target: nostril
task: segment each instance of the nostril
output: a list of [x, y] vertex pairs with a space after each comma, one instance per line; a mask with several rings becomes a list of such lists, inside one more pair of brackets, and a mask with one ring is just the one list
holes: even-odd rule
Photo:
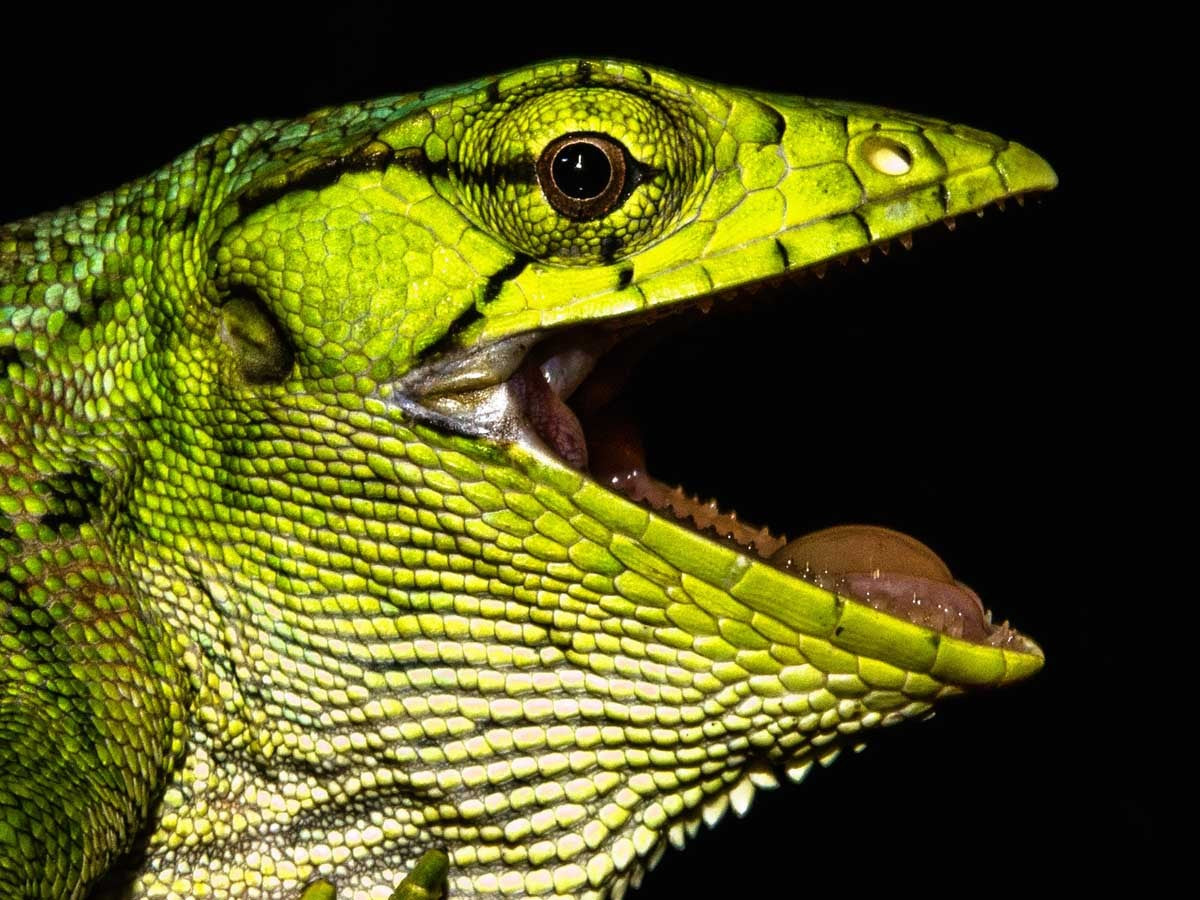
[[882, 174], [894, 176], [906, 175], [912, 169], [913, 159], [911, 151], [897, 140], [875, 135], [863, 140], [862, 152], [865, 159], [874, 169]]

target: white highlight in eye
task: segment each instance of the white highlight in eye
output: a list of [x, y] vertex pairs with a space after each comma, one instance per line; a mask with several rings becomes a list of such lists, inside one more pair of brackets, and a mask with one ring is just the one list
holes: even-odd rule
[[912, 154], [904, 145], [894, 140], [877, 136], [873, 136], [863, 141], [862, 150], [865, 159], [872, 167], [882, 174], [893, 176], [904, 175], [911, 171], [913, 163]]

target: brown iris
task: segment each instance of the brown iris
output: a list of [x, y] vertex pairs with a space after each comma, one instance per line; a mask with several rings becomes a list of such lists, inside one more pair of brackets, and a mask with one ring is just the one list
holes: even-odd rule
[[590, 133], [574, 133], [561, 136], [546, 147], [538, 161], [537, 172], [542, 191], [555, 210], [570, 219], [585, 220], [600, 218], [612, 211], [621, 202], [626, 182], [626, 150], [620, 143], [605, 135]]

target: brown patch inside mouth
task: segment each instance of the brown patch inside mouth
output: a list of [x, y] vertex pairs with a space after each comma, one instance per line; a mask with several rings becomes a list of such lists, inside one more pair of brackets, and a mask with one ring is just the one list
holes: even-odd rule
[[824, 588], [854, 598], [878, 610], [950, 636], [994, 646], [1018, 646], [1018, 635], [1006, 624], [993, 627], [990, 616], [975, 591], [954, 579], [943, 561], [931, 549], [910, 536], [878, 526], [850, 525], [833, 527], [803, 536], [779, 549], [771, 559], [772, 565], [797, 574]]

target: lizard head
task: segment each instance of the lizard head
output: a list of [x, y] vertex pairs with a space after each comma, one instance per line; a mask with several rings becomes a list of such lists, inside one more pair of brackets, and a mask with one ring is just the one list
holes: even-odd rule
[[[636, 437], [612, 397], [645, 332], [675, 316], [1007, 198], [1054, 187], [1050, 166], [1024, 147], [972, 129], [873, 107], [738, 91], [627, 63], [573, 60], [542, 65], [460, 86], [232, 130], [209, 141], [150, 183], [164, 226], [140, 302], [152, 307], [123, 403], [139, 407], [139, 462], [123, 495], [124, 547], [188, 641], [212, 736], [256, 761], [244, 771], [262, 798], [285, 778], [298, 786], [262, 824], [261, 841], [283, 840], [300, 868], [329, 859], [319, 836], [337, 827], [363, 844], [346, 866], [364, 889], [400, 847], [446, 844], [460, 892], [495, 892], [498, 855], [528, 893], [598, 896], [636, 876], [657, 852], [733, 804], [740, 812], [780, 766], [795, 778], [871, 728], [918, 714], [964, 686], [1008, 684], [1040, 669], [1042, 651], [1019, 631], [992, 624], [978, 599], [920, 544], [883, 529], [850, 526], [787, 543], [667, 489], [645, 472]], [[303, 837], [315, 809], [322, 827]]]
[[[780, 615], [812, 628], [802, 609], [820, 608], [818, 635], [853, 653], [878, 654], [882, 646], [952, 683], [998, 683], [1023, 677], [1041, 666], [1037, 645], [1007, 626], [993, 625], [978, 598], [917, 542], [884, 529], [848, 526], [789, 543], [664, 486], [646, 473], [638, 436], [613, 399], [654, 321], [909, 235], [914, 229], [1056, 184], [1053, 170], [1026, 148], [969, 128], [872, 107], [729, 90], [631, 64], [566, 60], [400, 104], [384, 105], [369, 129], [321, 113], [273, 141], [272, 157], [224, 206], [236, 217], [221, 230], [211, 281], [222, 309], [221, 333], [243, 381], [343, 385], [402, 414], [406, 422], [503, 448], [513, 466], [537, 479], [553, 468], [593, 497], [593, 515], [625, 516], [634, 537], [660, 533], [658, 549], [679, 571], [726, 592], [744, 579], [741, 616]], [[623, 505], [631, 498], [655, 514], [644, 519]]]

